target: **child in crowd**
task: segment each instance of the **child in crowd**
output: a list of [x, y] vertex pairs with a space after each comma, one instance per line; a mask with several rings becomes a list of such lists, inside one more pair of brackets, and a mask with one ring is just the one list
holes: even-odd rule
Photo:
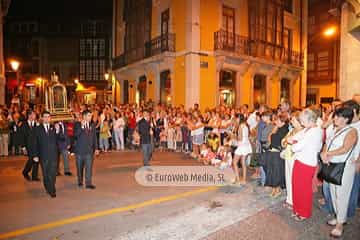
[[187, 125], [183, 123], [183, 125], [181, 127], [182, 135], [182, 139], [184, 144], [183, 145], [183, 150], [185, 153], [189, 153], [191, 151], [190, 144], [189, 144], [191, 141], [190, 131], [187, 126]]
[[167, 144], [167, 134], [165, 130], [165, 128], [161, 128], [160, 135], [160, 152], [164, 152], [166, 150]]
[[140, 136], [137, 129], [135, 129], [132, 137], [132, 143], [133, 145], [136, 150], [139, 149], [140, 145]]
[[231, 143], [230, 140], [231, 139], [228, 135], [224, 140], [224, 146], [219, 147], [215, 159], [212, 160], [212, 165], [219, 168], [223, 170], [224, 169], [228, 167], [231, 167], [232, 161], [232, 156], [230, 144]]
[[167, 131], [167, 146], [169, 151], [174, 151], [176, 149], [175, 138], [175, 129], [173, 125], [171, 124], [169, 124]]
[[176, 150], [177, 152], [181, 152], [183, 145], [182, 147], [183, 143], [182, 134], [181, 128], [178, 124], [176, 127], [175, 137], [176, 145]]
[[100, 149], [104, 152], [108, 152], [109, 146], [109, 138], [111, 137], [110, 128], [108, 120], [105, 119], [101, 125], [100, 128], [100, 133], [99, 137]]
[[218, 148], [219, 148], [220, 140], [217, 134], [216, 135], [214, 131], [212, 131], [209, 135], [207, 139], [207, 142], [213, 152], [217, 152]]

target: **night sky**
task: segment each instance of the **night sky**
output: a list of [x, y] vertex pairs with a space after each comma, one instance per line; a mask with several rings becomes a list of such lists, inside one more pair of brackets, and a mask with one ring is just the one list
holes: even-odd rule
[[112, 0], [12, 0], [9, 8], [8, 17], [60, 17], [69, 18], [79, 16], [89, 16], [87, 17], [105, 16], [112, 17]]

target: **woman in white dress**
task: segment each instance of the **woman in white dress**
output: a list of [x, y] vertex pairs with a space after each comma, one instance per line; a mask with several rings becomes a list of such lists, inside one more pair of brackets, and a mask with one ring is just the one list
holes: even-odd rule
[[[246, 119], [245, 119], [244, 115], [240, 114], [239, 117], [238, 139], [238, 145], [236, 151], [235, 149], [235, 153], [232, 165], [235, 176], [234, 183], [239, 184], [245, 184], [246, 182], [246, 176], [247, 170], [246, 161], [245, 161], [248, 154], [252, 153], [252, 148], [249, 139], [249, 129], [246, 123]], [[239, 161], [241, 161], [242, 169], [242, 173], [243, 177], [241, 181], [240, 182], [240, 177], [238, 165]]]

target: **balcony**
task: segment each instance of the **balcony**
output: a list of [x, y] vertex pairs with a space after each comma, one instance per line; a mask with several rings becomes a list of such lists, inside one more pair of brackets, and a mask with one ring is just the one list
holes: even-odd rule
[[146, 58], [154, 56], [162, 53], [167, 51], [172, 52], [176, 51], [175, 50], [175, 34], [165, 34], [167, 35], [162, 35], [155, 38], [145, 44], [145, 56]]
[[138, 61], [158, 55], [164, 52], [175, 52], [175, 34], [168, 34], [159, 36], [145, 43], [144, 47], [132, 49], [127, 51], [123, 55], [117, 56], [113, 59], [113, 69], [117, 69]]
[[259, 40], [251, 40], [247, 37], [221, 30], [214, 33], [214, 49], [215, 51], [219, 50], [233, 53], [239, 56], [244, 56], [255, 57], [260, 58], [291, 65], [302, 66], [302, 57], [300, 53], [280, 46], [263, 41]]

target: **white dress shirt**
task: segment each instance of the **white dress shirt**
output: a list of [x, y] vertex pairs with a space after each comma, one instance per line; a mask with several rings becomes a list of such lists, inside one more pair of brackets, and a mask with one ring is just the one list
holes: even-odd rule
[[315, 167], [316, 165], [317, 167], [318, 157], [318, 153], [321, 151], [322, 145], [323, 132], [321, 128], [317, 127], [313, 127], [313, 128], [308, 129], [304, 129], [298, 134], [303, 134], [303, 136], [302, 137], [298, 139], [297, 143], [293, 144], [291, 148], [294, 153], [294, 159], [299, 161], [306, 165]]

